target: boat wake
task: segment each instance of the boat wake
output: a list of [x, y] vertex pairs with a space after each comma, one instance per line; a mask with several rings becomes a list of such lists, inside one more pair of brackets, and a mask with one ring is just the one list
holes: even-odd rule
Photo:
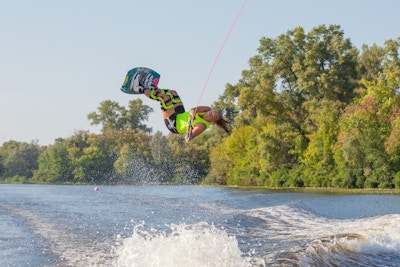
[[263, 259], [265, 266], [392, 266], [398, 266], [400, 255], [400, 224], [399, 226], [400, 215], [396, 214], [348, 220], [331, 219], [318, 216], [310, 212], [294, 206], [280, 206], [269, 208], [265, 208], [248, 211], [248, 215], [262, 220], [264, 225], [262, 234], [268, 240], [270, 245], [257, 254]]
[[[247, 210], [239, 210], [229, 209], [218, 222], [204, 220], [199, 222], [152, 226], [148, 226], [143, 222], [127, 226], [129, 234], [112, 233], [102, 238], [94, 238], [90, 233], [90, 225], [80, 224], [75, 218], [68, 225], [31, 211], [18, 208], [10, 205], [0, 204], [0, 208], [13, 216], [21, 218], [20, 223], [27, 225], [36, 236], [43, 240], [43, 245], [56, 259], [57, 266], [110, 266], [114, 267], [189, 266], [197, 267], [209, 266], [246, 267], [255, 266], [259, 267], [266, 266], [400, 266], [400, 214], [395, 214], [346, 220], [326, 218], [294, 205], [285, 205]], [[209, 205], [208, 210], [218, 212], [225, 207], [219, 205]]]
[[136, 226], [132, 236], [123, 240], [121, 245], [117, 250], [117, 255], [116, 266], [170, 266], [181, 267], [191, 266], [195, 267], [206, 266], [213, 266], [217, 267], [230, 266], [244, 267], [249, 265], [245, 259], [241, 257], [242, 252], [240, 250], [235, 236], [229, 236], [225, 231], [205, 222], [202, 222], [190, 225], [183, 224], [177, 225], [172, 225], [168, 231], [160, 231], [156, 229], [144, 230], [142, 225]]

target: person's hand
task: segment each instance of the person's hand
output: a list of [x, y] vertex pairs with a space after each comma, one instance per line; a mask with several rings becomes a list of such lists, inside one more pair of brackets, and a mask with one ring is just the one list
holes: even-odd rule
[[193, 121], [195, 117], [195, 110], [191, 109], [190, 114], [189, 120], [188, 123], [187, 132], [185, 136], [185, 141], [188, 142], [193, 139], [192, 130], [193, 132]]
[[192, 140], [193, 138], [191, 132], [189, 134], [188, 132], [185, 136], [185, 141], [188, 142]]

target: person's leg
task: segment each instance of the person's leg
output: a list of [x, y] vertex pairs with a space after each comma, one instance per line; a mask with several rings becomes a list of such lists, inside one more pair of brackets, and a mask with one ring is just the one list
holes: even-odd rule
[[144, 93], [149, 98], [160, 102], [162, 113], [163, 118], [166, 119], [168, 118], [175, 113], [179, 114], [180, 113], [185, 112], [183, 104], [177, 92], [173, 90], [156, 88], [154, 89], [145, 90]]

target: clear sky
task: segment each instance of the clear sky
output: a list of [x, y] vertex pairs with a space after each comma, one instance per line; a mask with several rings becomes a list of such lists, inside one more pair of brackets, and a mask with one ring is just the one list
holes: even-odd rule
[[[80, 129], [98, 133], [100, 128], [91, 126], [86, 114], [96, 111], [101, 101], [112, 100], [126, 107], [131, 98], [141, 97], [144, 103], [155, 110], [147, 124], [155, 130], [166, 132], [157, 103], [143, 96], [124, 95], [119, 89], [128, 70], [139, 65], [152, 68], [161, 74], [160, 87], [174, 89], [179, 92], [187, 109], [197, 104], [203, 87], [218, 51], [241, 5], [244, 0], [74, 0], [0, 0], [0, 144], [10, 140], [29, 142], [37, 139], [41, 145], [53, 144], [57, 137], [67, 138]], [[383, 46], [386, 39], [395, 39], [400, 36], [399, 0], [273, 0], [248, 0], [244, 9], [223, 50], [201, 99], [200, 105], [210, 105], [222, 94], [227, 83], [236, 84], [241, 77], [241, 72], [248, 68], [248, 60], [256, 55], [260, 37], [275, 37], [301, 25], [308, 33], [313, 27], [323, 24], [338, 24], [356, 47], [361, 48], [362, 44]]]

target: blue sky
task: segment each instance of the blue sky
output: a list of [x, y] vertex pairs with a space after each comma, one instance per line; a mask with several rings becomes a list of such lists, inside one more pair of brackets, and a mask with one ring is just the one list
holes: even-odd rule
[[[160, 87], [174, 89], [179, 92], [187, 109], [197, 104], [203, 87], [218, 51], [241, 5], [244, 0], [204, 0], [200, 1], [182, 0], [57, 0], [0, 0], [0, 145], [9, 140], [29, 142], [37, 139], [41, 145], [52, 144], [57, 137], [69, 137], [79, 130], [87, 130], [98, 133], [100, 128], [91, 126], [86, 115], [96, 110], [102, 100], [111, 100], [125, 106], [133, 97], [141, 97], [144, 103], [155, 110], [147, 124], [155, 130], [166, 132], [158, 104], [144, 97], [123, 94], [119, 89], [128, 70], [137, 66], [147, 66], [161, 73]], [[301, 25], [307, 32], [321, 24], [338, 24], [356, 47], [361, 48], [362, 44], [383, 46], [386, 39], [395, 39], [400, 36], [399, 0], [337, 0], [333, 1], [315, 0], [248, 0], [246, 5], [222, 52], [200, 101], [200, 105], [210, 105], [222, 94], [227, 83], [236, 84], [243, 70], [248, 68], [248, 60], [256, 55], [261, 36], [273, 38]]]

